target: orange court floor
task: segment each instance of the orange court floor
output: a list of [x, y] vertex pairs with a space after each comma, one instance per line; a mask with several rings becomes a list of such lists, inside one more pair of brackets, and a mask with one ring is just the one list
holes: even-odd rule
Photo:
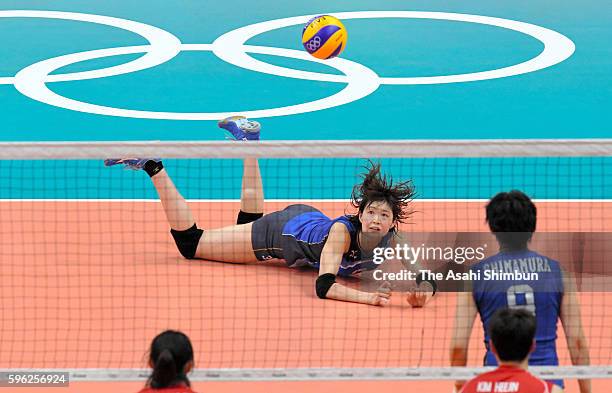
[[[401, 293], [394, 293], [391, 304], [384, 308], [316, 299], [312, 291], [315, 271], [286, 268], [275, 264], [240, 265], [182, 260], [173, 244], [161, 206], [155, 202], [131, 201], [14, 201], [0, 202], [2, 263], [0, 267], [0, 295], [3, 311], [0, 354], [0, 368], [146, 368], [146, 351], [152, 337], [168, 327], [186, 331], [195, 344], [196, 368], [395, 367], [399, 366], [443, 367], [448, 364], [448, 348], [455, 309], [456, 293], [439, 293], [422, 310], [409, 307]], [[193, 382], [197, 392], [422, 392], [452, 392], [452, 381], [347, 381]], [[410, 232], [486, 232], [483, 202], [415, 201], [412, 223], [401, 229]], [[612, 232], [612, 203], [602, 202], [538, 202], [539, 232]], [[612, 324], [612, 294], [603, 291], [579, 293], [583, 322], [593, 365], [610, 365], [612, 360], [612, 339], [609, 328]], [[191, 202], [199, 226], [203, 229], [232, 224], [239, 207], [235, 202]], [[72, 382], [68, 388], [51, 389], [60, 392], [137, 392], [143, 382]], [[470, 344], [469, 365], [479, 366], [484, 352], [480, 322], [476, 321]], [[330, 216], [344, 214], [346, 205], [338, 202], [312, 202]], [[562, 364], [569, 364], [563, 329], [559, 327], [558, 349]], [[593, 380], [594, 392], [612, 392], [612, 380]], [[287, 202], [266, 203], [266, 212], [282, 208]], [[578, 392], [576, 380], [567, 380], [567, 392]], [[20, 393], [41, 392], [51, 388], [18, 388]]]

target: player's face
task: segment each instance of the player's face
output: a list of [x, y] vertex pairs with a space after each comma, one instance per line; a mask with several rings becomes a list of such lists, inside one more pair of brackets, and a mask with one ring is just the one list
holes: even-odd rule
[[375, 234], [379, 233], [383, 236], [388, 233], [390, 229], [394, 226], [394, 221], [391, 206], [385, 201], [375, 201], [366, 206], [362, 213], [360, 213], [359, 218], [362, 225], [362, 232]]

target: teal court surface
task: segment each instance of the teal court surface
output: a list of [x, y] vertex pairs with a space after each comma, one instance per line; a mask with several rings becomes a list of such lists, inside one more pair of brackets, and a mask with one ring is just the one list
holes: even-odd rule
[[[123, 110], [177, 113], [236, 113], [299, 105], [331, 97], [346, 88], [349, 78], [357, 86], [346, 96], [362, 97], [327, 109], [263, 118], [266, 139], [375, 139], [572, 138], [609, 136], [612, 114], [604, 108], [612, 95], [610, 38], [612, 34], [609, 22], [612, 11], [601, 1], [585, 1], [580, 3], [546, 1], [535, 3], [524, 1], [475, 2], [441, 1], [409, 3], [356, 1], [349, 4], [328, 2], [288, 3], [273, 1], [250, 2], [231, 0], [221, 3], [141, 1], [113, 1], [78, 3], [67, 1], [4, 1], [0, 6], [2, 101], [2, 125], [0, 137], [2, 141], [222, 140], [211, 120], [150, 120], [146, 114], [120, 113], [114, 116], [60, 108], [28, 98], [15, 89], [13, 76], [34, 63], [75, 53], [117, 48], [116, 53], [90, 60], [68, 59], [66, 66], [48, 65], [49, 74], [71, 74], [124, 65], [143, 57], [143, 48], [127, 54], [124, 47], [149, 45], [144, 35], [161, 40], [162, 46], [151, 56], [153, 67], [143, 66], [135, 72], [108, 72], [109, 76], [74, 78], [83, 80], [51, 82], [46, 85], [55, 94], [76, 101]], [[278, 54], [250, 53], [256, 60], [286, 68], [317, 72], [313, 80], [286, 77], [241, 68], [220, 60], [206, 45], [231, 32], [249, 25], [304, 15], [349, 13], [357, 11], [363, 12], [342, 18], [348, 31], [348, 45], [341, 58], [351, 77], [339, 77], [332, 82], [317, 80], [343, 74], [330, 61], [328, 65], [295, 58], [295, 52]], [[468, 82], [444, 83], [440, 80], [402, 82], [392, 78], [440, 77], [498, 70], [530, 61], [546, 50], [541, 36], [545, 36], [551, 50], [554, 64], [539, 70], [512, 76]], [[304, 53], [300, 39], [304, 17], [283, 28], [274, 23], [246, 41], [247, 45], [289, 49]], [[10, 10], [62, 11], [116, 18], [112, 26], [107, 20], [84, 21], [77, 15], [66, 19], [41, 12], [39, 17], [11, 15]], [[34, 87], [46, 80], [35, 72], [24, 75], [22, 89], [42, 90]], [[377, 84], [373, 74], [388, 81]], [[388, 11], [381, 18], [374, 12]], [[492, 18], [472, 18], [468, 15]]]
[[[603, 138], [610, 135], [612, 115], [605, 107], [612, 94], [609, 11], [603, 2], [589, 1], [577, 5], [566, 2], [410, 2], [354, 2], [349, 6], [323, 2], [298, 3], [233, 1], [204, 5], [193, 0], [170, 5], [163, 1], [110, 1], [90, 3], [26, 1], [0, 3], [2, 121], [0, 141], [28, 141], [223, 140], [224, 135], [216, 126], [216, 120], [228, 114], [243, 113], [262, 121], [264, 140], [405, 139]], [[471, 186], [470, 182], [483, 176], [502, 178], [498, 162], [475, 165], [486, 173], [473, 173], [474, 165], [466, 161], [411, 161], [412, 174], [423, 198], [488, 198], [499, 184]], [[545, 164], [560, 184], [544, 184], [521, 174], [522, 184], [508, 182], [514, 187], [523, 187], [538, 199], [600, 199], [609, 196], [610, 185], [591, 180], [610, 168], [610, 158], [594, 158], [585, 162], [577, 159]], [[301, 27], [310, 15], [323, 13], [341, 16], [349, 33], [347, 48], [338, 60], [316, 62], [301, 48]], [[465, 185], [461, 190], [431, 187], [425, 181], [443, 171]], [[36, 191], [24, 189], [11, 196], [5, 188], [0, 197], [38, 198]], [[542, 161], [532, 159], [521, 162], [522, 168], [542, 168]], [[80, 193], [77, 197], [114, 197], [102, 186], [99, 194]], [[339, 195], [305, 195], [301, 198], [341, 198], [347, 187], [340, 187]], [[217, 194], [197, 195], [183, 187], [189, 198], [229, 197]], [[51, 191], [47, 198], [76, 197]], [[573, 177], [573, 168], [583, 168], [583, 176]], [[22, 168], [25, 172], [40, 164], [33, 163]], [[142, 190], [142, 197], [153, 197], [149, 190]], [[279, 192], [277, 198], [293, 197]], [[83, 168], [99, 164], [88, 161]], [[111, 175], [101, 174], [102, 182]]]

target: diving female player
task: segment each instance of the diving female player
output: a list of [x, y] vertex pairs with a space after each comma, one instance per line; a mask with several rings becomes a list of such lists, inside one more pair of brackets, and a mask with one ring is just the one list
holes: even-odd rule
[[[289, 267], [308, 266], [319, 269], [315, 287], [317, 297], [382, 306], [389, 303], [391, 292], [381, 287], [377, 292], [367, 292], [351, 288], [336, 282], [336, 276], [358, 276], [360, 272], [376, 269], [379, 265], [373, 262], [373, 250], [377, 247], [394, 247], [398, 223], [404, 222], [410, 214], [409, 207], [414, 191], [410, 181], [395, 184], [380, 173], [380, 166], [372, 163], [363, 177], [363, 182], [353, 188], [351, 203], [358, 210], [356, 215], [346, 215], [331, 219], [315, 208], [301, 204], [291, 205], [282, 210], [263, 215], [263, 188], [257, 158], [244, 159], [240, 210], [237, 217], [237, 225], [205, 230], [198, 228], [188, 205], [175, 186], [159, 159], [128, 158], [104, 160], [107, 166], [122, 164], [131, 169], [142, 169], [149, 175], [158, 193], [179, 252], [186, 258], [236, 263], [246, 263], [276, 259], [283, 259]], [[253, 141], [259, 140], [260, 124], [240, 116], [233, 116], [219, 122], [219, 127], [229, 131], [236, 140]], [[409, 292], [407, 300], [413, 307], [422, 307], [435, 291], [435, 282], [418, 277], [417, 290]]]

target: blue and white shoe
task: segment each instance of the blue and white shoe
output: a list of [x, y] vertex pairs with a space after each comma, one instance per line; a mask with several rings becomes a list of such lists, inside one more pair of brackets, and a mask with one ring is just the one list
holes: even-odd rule
[[150, 160], [157, 162], [159, 162], [162, 160], [158, 158], [124, 158], [122, 159], [104, 159], [104, 165], [107, 166], [124, 165], [126, 169], [138, 170], [142, 170], [145, 164]]
[[230, 132], [234, 139], [239, 140], [260, 140], [260, 132], [261, 126], [259, 122], [250, 120], [243, 116], [231, 116], [218, 122], [219, 127]]

